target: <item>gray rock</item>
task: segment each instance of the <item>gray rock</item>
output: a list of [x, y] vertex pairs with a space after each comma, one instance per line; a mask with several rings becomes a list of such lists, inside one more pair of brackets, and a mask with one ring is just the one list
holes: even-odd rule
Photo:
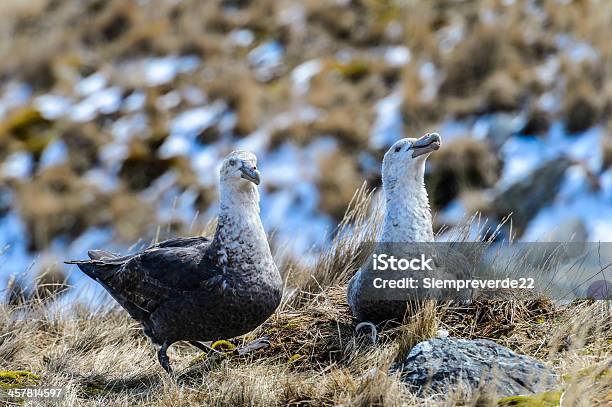
[[493, 152], [498, 153], [501, 147], [517, 130], [524, 126], [525, 119], [514, 114], [504, 113], [498, 113], [490, 115], [485, 130], [485, 137]]
[[557, 194], [561, 182], [566, 170], [571, 165], [571, 161], [562, 157], [546, 162], [534, 170], [532, 174], [517, 182], [511, 185], [505, 190], [495, 197], [492, 203], [492, 208], [500, 219], [512, 213], [512, 225], [514, 231], [521, 235], [524, 231], [529, 222], [541, 209], [553, 201]]
[[535, 245], [525, 245], [525, 253], [517, 257], [524, 260], [525, 263], [530, 265], [539, 269], [555, 270], [561, 264], [569, 261], [572, 265], [576, 260], [576, 258], [583, 255], [587, 249], [588, 231], [579, 217], [573, 217], [564, 221], [538, 239], [541, 244]]
[[391, 367], [392, 372], [400, 372], [403, 381], [408, 384], [413, 391], [421, 395], [429, 393], [441, 393], [456, 390], [459, 385], [472, 392], [485, 389], [499, 397], [534, 394], [549, 390], [556, 386], [556, 376], [548, 367], [533, 358], [518, 354], [505, 347], [488, 340], [471, 340], [455, 338], [435, 338], [417, 344], [410, 352], [404, 362], [397, 363]]
[[[561, 223], [548, 233], [538, 240], [541, 242], [572, 242], [583, 243], [588, 241], [588, 231], [579, 217], [575, 216], [562, 221]], [[583, 254], [580, 252], [575, 255]], [[577, 244], [576, 247], [580, 247]]]

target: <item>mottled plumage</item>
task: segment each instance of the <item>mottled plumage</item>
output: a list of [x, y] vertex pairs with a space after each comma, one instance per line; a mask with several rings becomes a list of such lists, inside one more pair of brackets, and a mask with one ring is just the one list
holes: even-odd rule
[[221, 169], [220, 190], [220, 214], [217, 228], [213, 239], [202, 237], [175, 238], [154, 245], [139, 253], [121, 257], [108, 252], [96, 250], [89, 253], [92, 260], [69, 262], [78, 265], [83, 272], [100, 283], [131, 316], [142, 324], [146, 335], [161, 348], [159, 355], [160, 361], [166, 370], [170, 371], [166, 353], [166, 348], [176, 341], [189, 341], [198, 346], [197, 342], [230, 338], [247, 333], [265, 321], [277, 309], [282, 293], [282, 280], [273, 260], [259, 214], [259, 197], [256, 185], [259, 181], [255, 155], [245, 152], [234, 152], [225, 159]]
[[[394, 250], [402, 253], [388, 253], [400, 258], [418, 257], [424, 250], [436, 251], [433, 247], [417, 243], [434, 242], [431, 211], [424, 181], [425, 161], [429, 154], [440, 147], [440, 136], [433, 132], [418, 139], [402, 139], [395, 143], [387, 152], [383, 160], [382, 177], [385, 202], [385, 214], [379, 243], [375, 249], [375, 253], [383, 253]], [[360, 321], [379, 323], [391, 320], [401, 321], [407, 310], [408, 302], [390, 298], [385, 298], [383, 293], [373, 291], [371, 284], [374, 273], [370, 258], [351, 279], [348, 286], [347, 299], [353, 315]], [[452, 273], [457, 269], [456, 264], [464, 264], [459, 258], [445, 259], [432, 254], [439, 278], [446, 275], [442, 265]]]

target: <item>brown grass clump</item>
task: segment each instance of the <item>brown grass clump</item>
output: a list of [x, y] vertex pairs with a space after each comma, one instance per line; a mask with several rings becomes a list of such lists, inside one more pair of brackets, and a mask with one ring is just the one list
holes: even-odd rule
[[63, 294], [69, 290], [68, 277], [56, 259], [48, 258], [41, 261], [37, 276], [36, 276], [34, 281], [35, 285], [34, 296], [44, 301], [55, 298]]
[[601, 112], [601, 107], [598, 101], [599, 97], [593, 86], [584, 81], [570, 82], [567, 88], [567, 93], [563, 110], [563, 117], [566, 128], [570, 133], [579, 133], [591, 127], [599, 120]]
[[322, 118], [313, 123], [313, 131], [318, 134], [330, 136], [342, 143], [349, 151], [362, 151], [367, 148], [369, 134], [368, 132], [369, 126], [368, 124], [371, 118], [369, 113], [356, 107], [349, 108], [340, 108], [333, 110]]
[[95, 186], [77, 176], [67, 164], [48, 168], [35, 176], [31, 182], [17, 185], [16, 190], [19, 204], [18, 209], [26, 225], [30, 238], [31, 250], [43, 250], [56, 237], [62, 235], [77, 237], [91, 226], [99, 226], [113, 223], [118, 236], [127, 241], [133, 242], [150, 232], [150, 226], [154, 221], [155, 212], [150, 203], [144, 201], [135, 194], [122, 190], [118, 193], [103, 193]]
[[65, 234], [76, 237], [90, 226], [101, 223], [102, 194], [95, 188], [76, 176], [68, 166], [56, 166], [45, 170], [34, 177], [32, 181], [18, 186], [17, 193], [19, 200], [19, 211], [25, 223], [31, 238], [30, 242], [34, 249], [44, 248], [58, 235]]
[[[38, 111], [31, 107], [23, 107], [10, 112], [9, 115], [0, 122], [0, 157], [8, 152], [5, 150], [12, 140], [14, 147], [19, 146], [25, 150], [31, 152], [37, 157], [41, 154], [47, 144], [51, 141], [52, 135], [51, 129], [52, 123], [44, 118]], [[5, 142], [7, 145], [3, 150], [2, 146]]]
[[356, 102], [359, 98], [359, 93], [357, 88], [342, 80], [343, 79], [341, 73], [334, 69], [338, 65], [330, 64], [321, 72], [313, 77], [311, 81], [311, 86], [308, 93], [308, 102], [317, 107], [329, 109], [335, 107], [341, 107]]
[[106, 43], [118, 40], [122, 36], [130, 30], [133, 24], [132, 17], [134, 13], [134, 6], [117, 3], [113, 3], [108, 6], [98, 15], [93, 23], [83, 33], [83, 42], [89, 46], [95, 46], [100, 42]]
[[535, 106], [531, 106], [529, 109], [527, 119], [524, 125], [519, 132], [523, 134], [530, 135], [540, 135], [545, 133], [549, 128], [551, 124], [552, 119], [550, 114], [543, 110]]
[[248, 336], [255, 338], [258, 334], [267, 335], [274, 345], [263, 352], [268, 355], [276, 357], [280, 361], [286, 362], [295, 368], [315, 363], [325, 363], [340, 362], [345, 356], [345, 347], [351, 343], [353, 334], [352, 325], [352, 318], [345, 299], [345, 292], [343, 286], [335, 286], [317, 294], [311, 294], [303, 296], [301, 306], [295, 307], [287, 307], [282, 311], [277, 313], [256, 331]]
[[602, 167], [604, 170], [612, 167], [612, 135], [608, 134], [603, 138], [602, 143], [603, 158], [602, 159]]
[[344, 217], [338, 226], [328, 250], [322, 253], [314, 267], [310, 272], [310, 278], [305, 285], [300, 287], [303, 292], [317, 292], [326, 287], [341, 284], [346, 284], [350, 278], [358, 269], [368, 255], [369, 243], [375, 242], [381, 226], [383, 213], [380, 200], [375, 200], [374, 191], [370, 191], [365, 183], [357, 191], [348, 206]]
[[361, 182], [361, 178], [354, 159], [341, 149], [337, 149], [318, 158], [319, 162], [320, 174], [317, 185], [320, 195], [320, 201], [319, 206], [322, 212], [329, 214], [335, 219], [339, 221], [343, 218], [346, 210]]
[[238, 134], [242, 135], [246, 135], [257, 129], [261, 122], [264, 110], [265, 94], [258, 83], [253, 78], [251, 73], [247, 71], [245, 67], [223, 67], [229, 71], [223, 74], [223, 79], [216, 79], [207, 86], [211, 98], [224, 100], [236, 113], [237, 117], [237, 121], [235, 129]]
[[306, 146], [317, 136], [313, 130], [312, 125], [300, 122], [298, 123], [292, 123], [289, 127], [285, 127], [274, 129], [270, 135], [269, 146], [272, 150], [274, 150], [285, 142], [290, 141], [299, 146]]
[[150, 226], [155, 218], [155, 212], [151, 202], [145, 202], [136, 194], [123, 191], [120, 193], [114, 194], [108, 202], [104, 212], [105, 220], [113, 222], [117, 234], [122, 240], [134, 242], [151, 233]]
[[119, 176], [131, 190], [140, 190], [148, 187], [159, 177], [171, 168], [174, 160], [170, 159], [162, 159], [158, 157], [145, 146], [141, 143], [133, 143], [128, 156], [123, 162], [119, 172]]
[[477, 26], [467, 39], [454, 50], [447, 64], [447, 75], [440, 89], [441, 93], [459, 97], [467, 96], [482, 83], [499, 66], [504, 65], [504, 59], [508, 58], [504, 45], [503, 33], [499, 31], [498, 27]]
[[101, 143], [101, 135], [96, 131], [95, 126], [89, 124], [81, 126], [74, 125], [66, 127], [61, 136], [67, 147], [68, 151], [68, 158], [70, 166], [75, 172], [80, 173], [92, 168], [98, 161], [98, 154]]
[[[450, 335], [460, 337], [489, 339], [525, 354], [532, 354], [549, 349], [542, 347], [541, 341], [546, 340], [551, 328], [557, 322], [556, 320], [562, 312], [549, 300], [543, 298], [524, 301], [520, 300], [510, 300], [506, 301], [483, 299], [466, 306], [445, 308], [442, 312], [442, 326], [449, 331]], [[547, 356], [539, 353], [538, 357]]]
[[[591, 366], [569, 375], [565, 375], [568, 390], [565, 392], [563, 401], [568, 403], [568, 405], [579, 405], [585, 402], [592, 406], [608, 406], [612, 401], [612, 359], [598, 364]], [[586, 400], [581, 396], [586, 394]]]
[[505, 72], [496, 72], [485, 81], [484, 86], [485, 101], [482, 108], [486, 111], [498, 111], [519, 110], [521, 99], [521, 88], [515, 79]]
[[397, 361], [403, 361], [413, 347], [422, 341], [435, 337], [440, 323], [439, 318], [439, 313], [435, 301], [428, 301], [420, 307], [409, 311], [409, 314], [403, 325], [397, 328], [398, 346], [395, 359]]
[[402, 75], [403, 91], [403, 98], [401, 108], [402, 118], [408, 130], [415, 133], [422, 133], [426, 126], [440, 117], [440, 110], [436, 100], [424, 100], [422, 95], [424, 84], [418, 73], [417, 67], [410, 63], [403, 71]]
[[14, 275], [9, 277], [3, 298], [7, 305], [12, 306], [17, 306], [22, 305], [26, 302], [28, 295], [27, 290], [23, 282]]
[[387, 2], [372, 2], [368, 1], [355, 3], [353, 7], [346, 7], [340, 4], [331, 4], [312, 1], [308, 1], [307, 6], [307, 16], [309, 23], [315, 26], [319, 26], [329, 33], [338, 40], [362, 46], [378, 44], [385, 39], [385, 29], [387, 24], [398, 12], [395, 6]]

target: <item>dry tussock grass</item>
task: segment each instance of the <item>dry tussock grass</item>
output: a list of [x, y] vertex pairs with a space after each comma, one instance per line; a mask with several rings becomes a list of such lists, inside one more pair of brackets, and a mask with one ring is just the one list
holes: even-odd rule
[[309, 278], [292, 279], [284, 265], [285, 278], [293, 282], [277, 312], [256, 331], [232, 341], [237, 345], [263, 335], [270, 337], [271, 347], [245, 356], [221, 353], [200, 354], [191, 346], [177, 344], [169, 352], [178, 373], [173, 380], [158, 366], [153, 348], [125, 312], [115, 308], [93, 312], [78, 304], [60, 312], [48, 307], [48, 303], [34, 298], [25, 304], [0, 306], [0, 370], [32, 372], [40, 376], [39, 384], [67, 387], [64, 406], [128, 405], [157, 406], [243, 406], [322, 405], [368, 406], [375, 405], [395, 406], [496, 405], [496, 400], [484, 398], [466, 399], [460, 392], [428, 398], [418, 398], [403, 385], [397, 375], [387, 373], [392, 363], [403, 358], [416, 343], [436, 335], [437, 329], [447, 329], [452, 336], [490, 339], [551, 364], [564, 379], [562, 398], [574, 404], [605, 405], [611, 390], [610, 369], [612, 365], [612, 308], [610, 302], [578, 302], [561, 307], [546, 299], [502, 301], [482, 300], [460, 307], [428, 303], [409, 315], [403, 325], [382, 332], [377, 345], [354, 333], [354, 323], [345, 300], [345, 284], [367, 251], [363, 243], [372, 240], [380, 220], [368, 213], [374, 196], [364, 187], [359, 190], [336, 233], [335, 241], [312, 268], [294, 268], [291, 273], [307, 273]]

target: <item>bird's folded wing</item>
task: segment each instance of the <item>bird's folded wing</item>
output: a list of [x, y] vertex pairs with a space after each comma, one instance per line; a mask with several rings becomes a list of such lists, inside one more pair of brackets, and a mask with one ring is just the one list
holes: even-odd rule
[[218, 276], [215, 266], [205, 256], [201, 250], [191, 247], [153, 247], [132, 257], [105, 282], [109, 289], [125, 298], [140, 308], [151, 312], [164, 301], [174, 299], [196, 290], [211, 290], [218, 280]]
[[135, 254], [131, 254], [123, 256], [119, 255], [103, 250], [91, 250], [88, 252], [90, 259], [99, 261], [107, 265], [121, 265], [136, 257], [141, 256], [154, 249], [180, 247], [193, 247], [210, 244], [210, 238], [206, 237], [179, 237], [166, 240], [152, 245], [143, 251]]
[[198, 237], [181, 237], [173, 238], [154, 244], [149, 248], [155, 248], [178, 247], [190, 247], [198, 245], [205, 244], [210, 242], [210, 238], [206, 237], [196, 236]]

